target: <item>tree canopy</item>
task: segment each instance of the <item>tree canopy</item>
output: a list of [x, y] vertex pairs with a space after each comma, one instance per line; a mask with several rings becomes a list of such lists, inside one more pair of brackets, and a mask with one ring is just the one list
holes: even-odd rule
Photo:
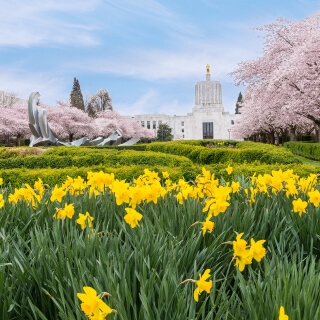
[[113, 110], [112, 104], [112, 100], [110, 96], [109, 91], [105, 89], [100, 89], [95, 94], [90, 97], [89, 97], [86, 110], [91, 117], [95, 117], [97, 113], [102, 111]]
[[235, 114], [241, 114], [240, 109], [242, 107], [243, 97], [241, 91], [238, 96], [237, 102], [236, 103]]
[[78, 79], [74, 78], [73, 86], [72, 90], [70, 94], [70, 102], [72, 106], [78, 108], [76, 109], [85, 110], [84, 101], [83, 96], [81, 91], [80, 86]]
[[[72, 107], [69, 102], [65, 102], [57, 101], [57, 106], [53, 107], [42, 104], [38, 107], [47, 110], [47, 117], [50, 127], [57, 136], [62, 140], [67, 140], [71, 141], [86, 136], [91, 139], [98, 137], [107, 137], [117, 129], [121, 131], [122, 135], [126, 140], [137, 135], [142, 139], [151, 139], [155, 138], [153, 131], [142, 127], [138, 122], [123, 118], [120, 114], [114, 111], [106, 111], [98, 112], [95, 118], [90, 117], [85, 111]], [[23, 137], [27, 138], [32, 135], [29, 127], [28, 108], [27, 101], [20, 101], [9, 108], [0, 106], [0, 135]]]
[[320, 11], [310, 16], [299, 21], [293, 21], [280, 18], [273, 23], [264, 26], [256, 29], [263, 32], [265, 41], [262, 56], [254, 60], [241, 62], [236, 70], [231, 73], [235, 78], [236, 84], [247, 86], [244, 96], [241, 111], [241, 116], [233, 131], [240, 137], [250, 137], [260, 135], [267, 135], [271, 138], [290, 133], [291, 137], [298, 132], [310, 131], [311, 125], [320, 142], [320, 97], [319, 93], [320, 81]]
[[161, 124], [158, 126], [157, 135], [157, 140], [160, 141], [171, 141], [173, 139], [173, 135], [171, 134], [172, 130], [167, 123], [163, 123], [165, 124]]

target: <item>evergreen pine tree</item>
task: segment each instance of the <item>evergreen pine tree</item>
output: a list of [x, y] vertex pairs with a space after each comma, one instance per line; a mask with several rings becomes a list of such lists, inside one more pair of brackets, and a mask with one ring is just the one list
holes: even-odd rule
[[235, 114], [241, 114], [240, 110], [238, 110], [242, 107], [241, 104], [243, 100], [243, 97], [241, 91], [238, 96], [237, 102], [236, 103]]
[[74, 79], [73, 86], [72, 90], [70, 94], [70, 102], [72, 106], [84, 111], [85, 109], [84, 105], [84, 101], [82, 93], [80, 87], [79, 81], [75, 78]]
[[173, 139], [173, 135], [171, 134], [172, 130], [168, 125], [169, 124], [163, 123], [165, 124], [160, 124], [157, 131], [157, 140], [160, 141], [171, 141]]

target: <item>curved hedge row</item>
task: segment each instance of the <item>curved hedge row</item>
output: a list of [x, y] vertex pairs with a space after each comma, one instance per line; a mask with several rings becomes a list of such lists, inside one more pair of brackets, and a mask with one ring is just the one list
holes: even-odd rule
[[0, 159], [0, 169], [26, 168], [30, 169], [39, 168], [52, 168], [81, 167], [85, 167], [97, 165], [105, 165], [109, 166], [122, 165], [138, 165], [149, 166], [164, 165], [173, 167], [182, 166], [188, 166], [192, 165], [192, 161], [185, 157], [169, 154], [162, 154], [150, 151], [142, 152], [130, 150], [131, 151], [124, 150], [122, 151], [117, 151], [109, 152], [104, 154], [96, 152], [90, 153], [88, 155], [78, 156], [65, 155], [61, 154], [57, 155], [54, 153], [45, 153], [40, 156], [17, 157], [5, 159]]
[[271, 145], [267, 145], [260, 143], [244, 142], [240, 142], [237, 144], [237, 148], [207, 148], [207, 147], [178, 142], [155, 142], [146, 146], [147, 150], [186, 156], [195, 163], [202, 164], [225, 163], [245, 163], [243, 162], [251, 163], [255, 161], [266, 164], [273, 164], [277, 163], [280, 164], [301, 163], [301, 161], [288, 150], [284, 148]]
[[320, 144], [316, 142], [297, 142], [291, 141], [293, 142], [287, 142], [283, 145], [293, 153], [310, 159], [316, 160], [320, 160]]
[[112, 167], [103, 165], [92, 166], [88, 167], [73, 167], [57, 169], [48, 168], [40, 169], [28, 169], [24, 168], [18, 169], [14, 169], [0, 170], [0, 178], [2, 178], [4, 186], [20, 187], [27, 182], [31, 186], [40, 177], [44, 183], [52, 186], [63, 183], [68, 176], [75, 178], [79, 176], [86, 180], [88, 171], [102, 171], [108, 173], [114, 173], [117, 179], [131, 181], [135, 178], [144, 173], [144, 169], [148, 169], [159, 173], [159, 176], [162, 177], [162, 172], [168, 172], [172, 181], [176, 182], [183, 177], [187, 181], [193, 181], [199, 173], [203, 167], [216, 175], [216, 177], [229, 181], [233, 176], [238, 175], [246, 177], [261, 174], [270, 173], [274, 170], [280, 170], [284, 171], [291, 169], [301, 177], [305, 177], [312, 173], [317, 173], [317, 168], [309, 165], [295, 165], [297, 164], [280, 165], [276, 164], [272, 165], [263, 165], [252, 163], [254, 164], [238, 164], [233, 167], [234, 171], [230, 176], [226, 173], [226, 164], [181, 166], [179, 167], [163, 166], [117, 165]]
[[18, 169], [14, 169], [0, 170], [0, 178], [2, 178], [4, 186], [20, 187], [26, 183], [33, 185], [35, 181], [37, 181], [39, 177], [42, 179], [43, 183], [52, 186], [56, 184], [62, 184], [68, 176], [75, 178], [79, 176], [86, 180], [88, 171], [102, 171], [106, 173], [114, 173], [117, 179], [130, 181], [144, 173], [144, 169], [148, 168], [148, 169], [159, 173], [159, 176], [162, 177], [162, 172], [168, 172], [172, 181], [177, 181], [183, 177], [186, 181], [194, 180], [197, 175], [201, 172], [201, 167], [192, 165], [176, 167], [167, 166], [165, 165], [157, 166], [150, 165], [146, 166], [138, 165], [118, 165], [114, 166], [96, 165], [98, 166], [80, 167], [72, 167], [57, 169], [50, 168], [34, 169], [28, 169], [24, 168]]

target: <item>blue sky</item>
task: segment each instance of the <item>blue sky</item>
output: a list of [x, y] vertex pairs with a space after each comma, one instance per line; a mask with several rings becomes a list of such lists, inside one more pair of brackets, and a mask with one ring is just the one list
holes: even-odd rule
[[244, 87], [236, 87], [228, 73], [234, 70], [239, 62], [256, 58], [261, 54], [263, 42], [255, 28], [274, 21], [279, 17], [298, 20], [320, 10], [320, 0], [154, 0], [0, 0], [0, 90], [17, 92], [21, 98], [27, 99], [31, 92], [39, 90], [43, 104], [55, 105], [56, 100], [68, 100], [71, 91], [74, 77], [78, 79], [84, 96], [95, 93], [98, 89], [108, 89], [112, 98], [114, 109], [123, 115], [130, 115], [152, 113], [162, 113], [184, 115], [191, 111], [194, 104], [194, 84], [205, 79], [205, 67], [207, 63], [211, 65], [211, 79], [222, 83], [224, 110], [234, 114], [235, 104], [239, 93]]

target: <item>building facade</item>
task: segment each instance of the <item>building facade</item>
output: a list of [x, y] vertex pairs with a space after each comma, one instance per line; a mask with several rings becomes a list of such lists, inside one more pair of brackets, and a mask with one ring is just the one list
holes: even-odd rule
[[191, 112], [186, 115], [178, 116], [171, 116], [164, 114], [152, 114], [136, 115], [130, 118], [135, 121], [139, 122], [144, 127], [154, 130], [155, 135], [160, 124], [166, 123], [172, 130], [173, 140], [195, 140], [210, 139], [227, 140], [233, 139], [232, 132], [232, 128], [236, 121], [239, 115], [237, 114], [231, 114], [228, 112], [224, 112], [224, 108], [222, 102], [222, 92], [221, 83], [218, 81], [211, 81], [210, 66], [206, 65], [206, 77], [205, 81], [197, 82], [195, 86], [195, 104]]

